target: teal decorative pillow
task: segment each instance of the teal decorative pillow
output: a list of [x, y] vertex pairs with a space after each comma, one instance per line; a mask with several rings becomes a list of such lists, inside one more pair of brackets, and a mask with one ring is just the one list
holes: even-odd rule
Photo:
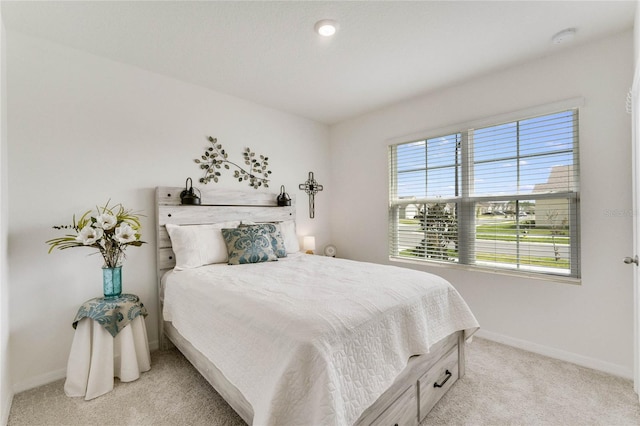
[[241, 228], [253, 227], [257, 227], [265, 229], [268, 233], [270, 235], [272, 247], [274, 252], [278, 258], [287, 257], [287, 252], [285, 246], [284, 239], [281, 233], [274, 224], [269, 223], [255, 224], [242, 224], [242, 223], [238, 226]]
[[278, 260], [274, 252], [271, 240], [271, 236], [267, 229], [263, 227], [246, 226], [232, 229], [224, 228], [221, 231], [227, 247], [229, 265], [256, 263]]

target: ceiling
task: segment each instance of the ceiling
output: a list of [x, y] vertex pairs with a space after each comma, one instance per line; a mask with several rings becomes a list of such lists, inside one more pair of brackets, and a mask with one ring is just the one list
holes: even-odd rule
[[[2, 1], [2, 16], [9, 39], [11, 30], [40, 37], [84, 51], [324, 123], [331, 124], [486, 73], [544, 56], [632, 28], [637, 1], [389, 1], [379, 2], [269, 1], [239, 2], [201, 1], [69, 1]], [[321, 38], [313, 30], [315, 21], [334, 18], [341, 26], [333, 38]], [[570, 26], [578, 29], [574, 41], [557, 45], [551, 42], [552, 35]]]

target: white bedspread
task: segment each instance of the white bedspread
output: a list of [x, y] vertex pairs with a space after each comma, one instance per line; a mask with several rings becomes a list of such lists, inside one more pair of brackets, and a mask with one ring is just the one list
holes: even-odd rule
[[478, 323], [461, 296], [447, 281], [435, 275], [402, 268], [309, 255], [294, 255], [275, 262], [232, 266], [221, 264], [170, 273], [165, 278], [164, 320], [171, 321], [175, 328], [223, 372], [230, 382], [240, 390], [254, 409], [254, 425], [351, 425], [391, 385], [396, 377], [406, 366], [410, 355], [428, 353], [430, 346], [457, 330], [466, 330], [469, 335], [477, 329]]

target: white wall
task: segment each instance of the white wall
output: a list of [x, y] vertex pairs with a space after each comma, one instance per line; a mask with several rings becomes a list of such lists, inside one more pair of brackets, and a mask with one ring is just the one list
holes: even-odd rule
[[8, 189], [7, 157], [6, 96], [6, 38], [4, 25], [0, 10], [0, 424], [7, 424], [13, 393], [11, 383], [9, 353], [9, 292], [8, 269], [7, 241], [8, 229], [7, 223], [8, 215]]
[[636, 68], [639, 60], [640, 62], [640, 0], [636, 0], [636, 10], [634, 22], [634, 53]]
[[[240, 161], [243, 148], [248, 147], [269, 157], [272, 174], [271, 190], [277, 192], [281, 184], [298, 197], [298, 231], [300, 235], [314, 233], [321, 248], [329, 239], [329, 195], [332, 189], [328, 182], [328, 128], [324, 125], [118, 63], [14, 32], [7, 31], [8, 88], [9, 212], [9, 246], [11, 306], [11, 354], [14, 391], [20, 391], [64, 376], [67, 358], [73, 334], [71, 322], [79, 305], [85, 300], [101, 295], [101, 258], [82, 248], [47, 253], [46, 240], [61, 234], [50, 226], [70, 222], [72, 217], [110, 199], [132, 209], [144, 211], [143, 238], [149, 244], [128, 249], [123, 271], [123, 291], [138, 294], [149, 309], [146, 324], [152, 346], [157, 344], [157, 304], [155, 268], [154, 187], [169, 185], [182, 186], [189, 175], [196, 183], [201, 174], [193, 161], [207, 148], [207, 135], [216, 136], [229, 153], [230, 159]], [[305, 180], [311, 170], [326, 189], [316, 197], [316, 219], [308, 219], [306, 195], [296, 187]], [[228, 172], [217, 186], [249, 191], [253, 189], [232, 179]]]
[[[632, 80], [633, 62], [633, 34], [629, 31], [587, 46], [579, 46], [539, 60], [501, 71], [341, 123], [331, 128], [331, 160], [333, 184], [332, 236], [340, 254], [359, 260], [388, 263], [387, 224], [387, 140], [423, 130], [435, 129], [580, 96], [585, 97], [585, 105], [580, 112], [580, 157], [582, 176], [581, 210], [582, 232], [582, 285], [574, 285], [458, 269], [394, 264], [434, 272], [448, 279], [457, 287], [476, 315], [486, 336], [632, 378], [633, 352], [633, 317], [632, 268], [623, 264], [621, 260], [632, 252], [631, 189], [631, 118], [625, 111], [625, 97]], [[624, 213], [615, 217], [608, 216], [604, 209], [615, 209]]]
[[[634, 174], [635, 185], [634, 189], [635, 195], [634, 207], [638, 209], [638, 175], [640, 162], [638, 158], [638, 147], [640, 147], [640, 137], [638, 133], [640, 126], [640, 102], [638, 98], [640, 92], [640, 0], [636, 0], [636, 12], [634, 22], [634, 59], [635, 69], [632, 87], [633, 98], [632, 99], [633, 106], [632, 107], [633, 114], [632, 119], [632, 131], [635, 167]], [[633, 299], [634, 299], [634, 389], [636, 393], [640, 393], [640, 299], [638, 284], [638, 268], [634, 277], [635, 282]], [[634, 233], [637, 235], [640, 224], [639, 218], [636, 212]], [[637, 254], [637, 247], [639, 242], [635, 240], [635, 248]]]

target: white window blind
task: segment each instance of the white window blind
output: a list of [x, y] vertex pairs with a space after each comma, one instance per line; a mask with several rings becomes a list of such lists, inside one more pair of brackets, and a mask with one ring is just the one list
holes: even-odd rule
[[433, 262], [457, 263], [487, 268], [515, 270], [530, 273], [553, 274], [574, 277], [580, 277], [579, 227], [578, 109], [567, 110], [478, 128], [466, 128], [436, 137], [389, 146], [390, 174], [389, 244], [391, 257]]

